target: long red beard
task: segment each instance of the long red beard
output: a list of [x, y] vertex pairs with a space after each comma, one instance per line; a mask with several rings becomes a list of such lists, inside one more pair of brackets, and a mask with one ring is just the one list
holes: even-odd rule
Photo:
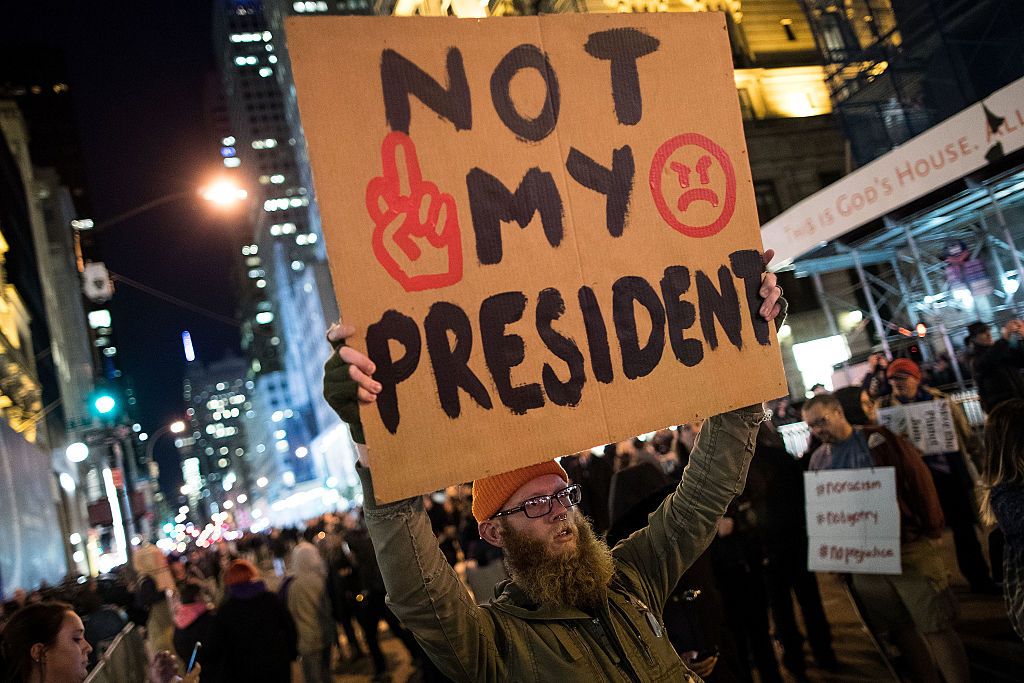
[[576, 548], [564, 554], [552, 554], [545, 543], [516, 530], [506, 523], [502, 524], [506, 567], [511, 579], [535, 602], [542, 605], [555, 605], [579, 608], [589, 608], [600, 604], [607, 598], [608, 588], [614, 573], [614, 564], [610, 548], [602, 539], [596, 537], [588, 520], [579, 514], [575, 522]]

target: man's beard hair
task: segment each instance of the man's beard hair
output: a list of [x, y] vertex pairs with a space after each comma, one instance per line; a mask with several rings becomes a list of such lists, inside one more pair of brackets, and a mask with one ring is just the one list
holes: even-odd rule
[[503, 520], [503, 539], [505, 543], [505, 566], [510, 576], [531, 600], [541, 605], [556, 605], [565, 607], [586, 608], [597, 606], [605, 600], [614, 571], [614, 564], [610, 548], [602, 539], [596, 537], [588, 520], [581, 515], [577, 515], [575, 524], [564, 521], [565, 526], [574, 526], [576, 533], [576, 548], [566, 553], [552, 554], [544, 541], [537, 540], [515, 529]]

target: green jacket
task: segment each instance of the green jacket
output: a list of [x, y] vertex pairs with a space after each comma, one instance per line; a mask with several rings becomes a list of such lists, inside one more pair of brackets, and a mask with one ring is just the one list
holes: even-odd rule
[[662, 607], [686, 568], [710, 545], [718, 521], [735, 495], [742, 491], [759, 424], [765, 417], [759, 405], [712, 417], [705, 422], [679, 486], [650, 517], [649, 525], [615, 546], [612, 553], [617, 567], [608, 602], [595, 614], [544, 605], [533, 605], [511, 580], [497, 585], [495, 598], [487, 605], [476, 605], [440, 551], [420, 499], [376, 506], [369, 471], [359, 467], [363, 485], [366, 522], [374, 543], [392, 611], [411, 630], [438, 668], [455, 681], [496, 683], [633, 681], [637, 682], [700, 681], [683, 663], [668, 640], [662, 621]]

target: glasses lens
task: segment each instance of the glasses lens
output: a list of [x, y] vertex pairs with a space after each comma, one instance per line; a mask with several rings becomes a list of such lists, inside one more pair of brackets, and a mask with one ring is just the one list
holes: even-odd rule
[[582, 491], [580, 486], [576, 485], [572, 485], [567, 489], [567, 493], [570, 505], [573, 506], [577, 505], [580, 503], [582, 496]]
[[573, 485], [556, 494], [556, 496], [560, 504], [567, 509], [576, 505], [581, 501], [581, 488], [577, 485]]
[[527, 501], [523, 504], [524, 512], [528, 518], [536, 518], [545, 516], [551, 511], [551, 496], [542, 496]]

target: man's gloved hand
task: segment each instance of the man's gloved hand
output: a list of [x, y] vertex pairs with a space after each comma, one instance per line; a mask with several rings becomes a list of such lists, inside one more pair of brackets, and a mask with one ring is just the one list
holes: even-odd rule
[[355, 328], [338, 322], [328, 330], [327, 337], [333, 348], [332, 355], [325, 364], [324, 387], [323, 394], [328, 403], [341, 419], [349, 425], [355, 443], [365, 444], [365, 437], [359, 414], [359, 405], [368, 405], [375, 402], [382, 385], [372, 379], [375, 367], [368, 357], [353, 348], [345, 346], [345, 340], [355, 332]]

